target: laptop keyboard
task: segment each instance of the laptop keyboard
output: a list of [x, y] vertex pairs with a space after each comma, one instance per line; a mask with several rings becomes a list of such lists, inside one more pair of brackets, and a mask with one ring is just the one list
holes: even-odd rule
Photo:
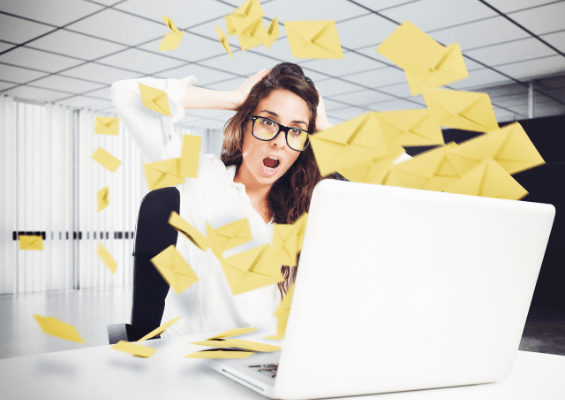
[[250, 365], [249, 368], [253, 368], [257, 370], [258, 372], [273, 378], [275, 378], [277, 372], [278, 364], [270, 363], [271, 364], [255, 365]]

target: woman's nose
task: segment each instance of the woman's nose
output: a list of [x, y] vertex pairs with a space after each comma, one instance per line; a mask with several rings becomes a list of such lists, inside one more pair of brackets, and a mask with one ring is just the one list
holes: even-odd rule
[[286, 145], [286, 137], [285, 132], [281, 130], [275, 139], [271, 141], [272, 144], [277, 146], [281, 148], [284, 148]]

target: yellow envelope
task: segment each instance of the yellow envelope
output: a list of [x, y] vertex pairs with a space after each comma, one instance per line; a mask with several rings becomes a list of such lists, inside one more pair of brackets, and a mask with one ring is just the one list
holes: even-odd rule
[[226, 36], [225, 35], [217, 25], [215, 25], [216, 31], [218, 37], [220, 42], [226, 51], [234, 58], [231, 48], [231, 47]]
[[404, 149], [397, 145], [389, 145], [391, 152], [383, 156], [374, 158], [366, 163], [355, 167], [339, 169], [338, 172], [351, 182], [356, 182], [374, 184], [382, 184], [390, 168], [394, 165], [394, 161], [402, 154], [404, 153]]
[[293, 224], [273, 224], [273, 239], [272, 243], [274, 262], [280, 265], [291, 266], [297, 266], [297, 255], [301, 250], [307, 219], [307, 213], [303, 213]]
[[208, 246], [211, 248], [218, 258], [222, 257], [224, 251], [241, 245], [253, 239], [248, 219], [244, 218], [214, 229], [207, 223], [207, 230]]
[[53, 316], [45, 317], [38, 314], [33, 314], [34, 318], [44, 333], [61, 339], [70, 341], [82, 344], [86, 343], [80, 334], [74, 326], [70, 324], [66, 323], [59, 319]]
[[94, 132], [98, 134], [119, 135], [119, 118], [108, 117], [96, 116], [95, 119], [95, 127]]
[[278, 265], [274, 261], [272, 253], [272, 247], [268, 244], [253, 248], [230, 257], [220, 259], [223, 270], [231, 290], [234, 295], [257, 289], [261, 287], [267, 286], [284, 280]]
[[96, 212], [99, 212], [106, 208], [109, 204], [109, 186], [106, 186], [106, 187], [102, 189], [97, 192], [97, 205], [98, 211]]
[[178, 321], [178, 320], [183, 317], [179, 317], [172, 319], [167, 322], [159, 327], [155, 329], [137, 341], [137, 343], [140, 343], [144, 341], [152, 338], [155, 336], [159, 335], [164, 332], [167, 328], [171, 326]]
[[149, 358], [155, 353], [156, 349], [134, 343], [127, 342], [127, 341], [122, 340], [109, 348], [130, 354], [137, 357], [145, 358]]
[[455, 43], [445, 47], [441, 45], [410, 22], [405, 21], [377, 47], [377, 51], [404, 70], [413, 96], [420, 94], [423, 87], [436, 87], [445, 85], [468, 77], [462, 53], [459, 44]]
[[111, 154], [101, 147], [99, 147], [91, 156], [91, 158], [98, 162], [101, 165], [110, 171], [115, 172], [120, 166], [122, 162]]
[[162, 16], [163, 20], [170, 30], [171, 32], [166, 34], [160, 44], [158, 51], [165, 51], [177, 49], [179, 45], [185, 34], [184, 30], [180, 32], [176, 26], [170, 18], [166, 16]]
[[338, 35], [337, 28], [334, 20], [324, 20], [318, 21], [288, 21], [284, 22], [285, 27], [292, 53], [295, 58], [322, 59], [344, 59]]
[[151, 259], [151, 261], [177, 295], [179, 294], [195, 283], [199, 279], [188, 263], [183, 258], [174, 245], [171, 245], [156, 256]]
[[322, 176], [326, 176], [341, 169], [345, 169], [366, 164], [375, 158], [385, 156], [389, 151], [382, 135], [375, 112], [368, 112], [315, 134], [310, 139], [316, 160]]
[[173, 211], [170, 216], [168, 223], [200, 249], [204, 252], [208, 247], [208, 239], [179, 215], [179, 214]]
[[143, 105], [147, 108], [156, 112], [164, 115], [171, 116], [167, 95], [164, 91], [145, 85], [141, 83], [138, 83], [141, 97]]
[[208, 340], [212, 340], [221, 339], [229, 337], [237, 336], [253, 332], [259, 329], [255, 327], [250, 327], [248, 328], [237, 328], [228, 330], [207, 339]]
[[97, 255], [103, 262], [105, 264], [112, 274], [115, 274], [118, 264], [109, 251], [100, 243], [97, 250]]
[[234, 349], [233, 350], [223, 349], [207, 349], [209, 350], [204, 350], [187, 355], [185, 358], [192, 358], [215, 359], [240, 359], [247, 358], [255, 353], [251, 351]]
[[264, 338], [266, 339], [284, 340], [285, 332], [288, 320], [294, 289], [294, 283], [289, 289], [279, 305], [275, 311], [274, 314], [277, 319], [277, 334], [270, 336]]
[[544, 164], [545, 162], [529, 138], [527, 134], [519, 123], [515, 122], [506, 126], [502, 129], [496, 130], [467, 141], [461, 144], [456, 148], [449, 151], [446, 155], [453, 166], [461, 176], [482, 162], [485, 158], [492, 158], [511, 175], [540, 165]]
[[245, 51], [251, 48], [264, 44], [267, 37], [267, 32], [261, 17], [250, 16], [241, 18], [233, 17], [231, 21], [238, 37], [239, 43], [242, 50]]
[[483, 162], [446, 188], [445, 187], [444, 192], [481, 196], [514, 200], [519, 200], [529, 193], [506, 171], [495, 161], [491, 158], [487, 158]]
[[258, 352], [272, 352], [281, 350], [283, 348], [276, 346], [257, 342], [238, 339], [217, 339], [213, 340], [210, 340], [191, 342], [191, 344], [221, 348], [240, 348], [240, 349]]
[[428, 109], [415, 109], [413, 110], [408, 110], [385, 112], [379, 112], [376, 114], [383, 137], [387, 145], [414, 146], [445, 145], [440, 125], [435, 120]]
[[247, 0], [239, 7], [232, 13], [225, 17], [226, 24], [227, 34], [230, 35], [236, 34], [237, 31], [233, 21], [236, 19], [253, 18], [262, 17], [265, 15], [263, 10], [258, 0]]
[[180, 161], [180, 175], [185, 177], [198, 178], [198, 170], [201, 145], [202, 138], [199, 136], [184, 134], [182, 141], [182, 147]]
[[433, 117], [440, 125], [453, 128], [472, 131], [485, 132], [498, 129], [498, 126], [490, 98], [486, 93], [433, 89], [435, 88], [423, 88], [423, 95], [426, 103]]
[[280, 31], [278, 23], [278, 17], [275, 17], [272, 21], [267, 30], [265, 40], [265, 44], [267, 51], [271, 46], [277, 39], [280, 35]]
[[19, 247], [20, 250], [37, 250], [39, 251], [44, 249], [43, 237], [40, 235], [18, 235]]
[[148, 187], [151, 190], [177, 185], [184, 183], [186, 179], [181, 174], [180, 165], [181, 167], [181, 158], [174, 158], [166, 160], [150, 163], [143, 164], [143, 167]]
[[455, 147], [457, 143], [451, 142], [447, 146], [436, 148], [420, 154], [413, 158], [396, 165], [389, 167], [389, 174], [385, 181], [385, 185], [428, 190], [441, 191], [459, 178], [460, 176], [451, 164], [446, 156], [446, 152]]

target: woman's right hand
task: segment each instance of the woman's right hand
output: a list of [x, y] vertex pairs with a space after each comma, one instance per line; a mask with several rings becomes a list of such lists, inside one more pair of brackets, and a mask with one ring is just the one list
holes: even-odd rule
[[246, 80], [241, 86], [234, 90], [234, 92], [236, 99], [236, 108], [239, 108], [246, 100], [250, 92], [254, 85], [260, 81], [266, 76], [268, 75], [270, 71], [266, 69], [262, 69], [254, 75]]

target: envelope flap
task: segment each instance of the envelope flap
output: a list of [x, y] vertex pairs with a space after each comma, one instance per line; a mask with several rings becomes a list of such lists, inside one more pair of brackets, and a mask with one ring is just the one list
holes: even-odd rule
[[207, 339], [209, 340], [227, 338], [225, 337], [230, 337], [242, 335], [248, 333], [250, 333], [258, 330], [258, 328], [252, 327], [248, 328], [237, 328], [228, 330], [216, 335], [211, 338]]

